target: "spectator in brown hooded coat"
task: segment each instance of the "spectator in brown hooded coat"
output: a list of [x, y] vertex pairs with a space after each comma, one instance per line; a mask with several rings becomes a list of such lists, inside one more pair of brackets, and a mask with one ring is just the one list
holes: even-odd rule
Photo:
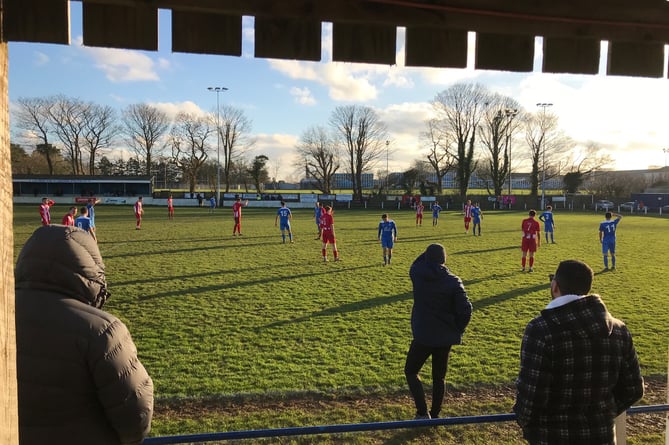
[[21, 445], [65, 444], [72, 445], [101, 445], [140, 444], [149, 431], [153, 412], [153, 382], [138, 358], [136, 348], [127, 328], [120, 320], [101, 309], [109, 295], [106, 287], [105, 268], [96, 242], [89, 234], [78, 228], [51, 224], [37, 229], [22, 248], [16, 264], [16, 312], [19, 437]]

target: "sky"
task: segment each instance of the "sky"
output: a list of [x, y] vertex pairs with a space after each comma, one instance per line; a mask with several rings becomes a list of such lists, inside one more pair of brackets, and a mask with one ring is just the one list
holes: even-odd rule
[[[536, 39], [534, 73], [520, 73], [473, 70], [474, 59], [471, 53], [466, 70], [404, 67], [404, 28], [398, 28], [397, 65], [392, 66], [331, 62], [332, 31], [331, 24], [323, 23], [322, 62], [310, 62], [253, 58], [253, 17], [243, 19], [243, 45], [241, 57], [171, 53], [170, 11], [159, 11], [159, 50], [155, 52], [86, 47], [82, 45], [81, 2], [71, 2], [71, 45], [60, 45], [13, 42], [9, 43], [9, 85], [10, 113], [20, 97], [45, 97], [59, 94], [114, 107], [119, 111], [131, 104], [146, 103], [154, 105], [174, 116], [178, 111], [216, 112], [217, 94], [206, 88], [216, 86], [229, 88], [218, 96], [221, 106], [228, 105], [241, 109], [252, 122], [251, 132], [256, 142], [249, 156], [264, 154], [269, 158], [270, 176], [286, 180], [299, 180], [300, 175], [295, 148], [305, 130], [313, 126], [326, 126], [336, 106], [359, 105], [373, 108], [388, 128], [388, 159], [381, 159], [376, 170], [404, 171], [417, 159], [424, 159], [428, 149], [421, 145], [419, 136], [432, 112], [431, 100], [457, 82], [477, 82], [493, 91], [512, 97], [528, 112], [538, 112], [537, 103], [553, 103], [548, 111], [558, 116], [560, 129], [573, 139], [575, 147], [596, 143], [604, 153], [612, 157], [618, 170], [641, 169], [666, 166], [669, 149], [669, 81], [666, 73], [668, 49], [665, 45], [665, 79], [651, 79], [593, 75], [588, 76], [541, 73], [541, 38]], [[24, 143], [19, 132], [12, 129], [12, 142]], [[519, 140], [512, 153], [526, 151]], [[606, 59], [600, 61], [600, 73], [605, 73]], [[602, 42], [602, 53], [606, 54], [606, 42]], [[470, 49], [476, 44], [471, 34]]]

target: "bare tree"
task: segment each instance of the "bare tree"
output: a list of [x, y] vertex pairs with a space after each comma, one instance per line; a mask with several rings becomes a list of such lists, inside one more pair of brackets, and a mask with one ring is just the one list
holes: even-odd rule
[[255, 156], [248, 171], [249, 176], [251, 177], [255, 185], [257, 193], [263, 192], [265, 183], [269, 178], [269, 174], [266, 165], [269, 158], [264, 155]]
[[79, 99], [71, 98], [62, 95], [48, 99], [53, 102], [49, 108], [49, 119], [59, 140], [63, 144], [65, 153], [64, 157], [69, 161], [72, 175], [84, 174], [82, 147], [84, 142], [83, 136], [86, 131], [84, 114], [86, 111], [87, 104]]
[[462, 198], [466, 197], [469, 181], [477, 165], [474, 155], [477, 127], [482, 116], [482, 112], [489, 95], [488, 91], [483, 85], [458, 83], [438, 94], [433, 101], [434, 108], [441, 117], [444, 130], [453, 136], [456, 147], [455, 155], [456, 171], [456, 178], [460, 194]]
[[402, 185], [406, 194], [412, 195], [415, 187], [419, 186], [421, 190], [421, 194], [426, 194], [427, 190], [426, 183], [428, 182], [427, 178], [432, 169], [430, 163], [423, 160], [415, 160], [412, 167], [402, 173]]
[[487, 151], [483, 165], [479, 168], [480, 176], [492, 183], [492, 195], [497, 196], [503, 195], [503, 185], [508, 180], [511, 185], [511, 147], [514, 136], [520, 126], [521, 117], [518, 103], [511, 98], [497, 94], [493, 94], [488, 97], [489, 101], [484, 111], [480, 128], [480, 135], [482, 144]]
[[53, 176], [55, 159], [59, 154], [58, 149], [51, 144], [49, 138], [50, 134], [54, 131], [49, 118], [49, 110], [52, 105], [52, 101], [42, 98], [19, 98], [17, 101], [18, 107], [14, 116], [15, 122], [15, 126], [28, 132], [31, 139], [36, 137], [36, 150], [44, 156], [48, 167], [48, 174]]
[[207, 159], [209, 150], [208, 139], [214, 130], [209, 124], [209, 119], [183, 112], [177, 114], [169, 136], [169, 144], [171, 147], [173, 161], [181, 169], [189, 184], [189, 189], [190, 193], [194, 193], [199, 170]]
[[251, 120], [244, 114], [243, 110], [229, 106], [222, 106], [220, 115], [219, 128], [221, 148], [223, 149], [223, 162], [222, 171], [225, 184], [225, 191], [229, 192], [231, 181], [233, 174], [233, 166], [236, 160], [242, 157], [245, 152], [253, 146], [254, 142], [249, 135], [252, 125]]
[[326, 195], [331, 193], [334, 175], [340, 167], [338, 156], [338, 151], [335, 141], [325, 128], [319, 126], [315, 126], [307, 129], [302, 135], [298, 146], [297, 151], [304, 161], [306, 177], [313, 178], [316, 182], [316, 188]]
[[576, 154], [572, 161], [572, 165], [564, 176], [563, 180], [567, 193], [576, 193], [581, 185], [585, 182], [586, 177], [592, 172], [606, 169], [612, 165], [614, 161], [610, 155], [601, 152], [601, 146], [597, 143], [590, 141], [582, 151]]
[[104, 148], [110, 148], [112, 144], [119, 127], [116, 123], [116, 111], [111, 106], [88, 103], [83, 109], [84, 111], [82, 115], [84, 131], [82, 135], [83, 142], [82, 147], [87, 152], [88, 168], [88, 174], [93, 175], [96, 171], [96, 158]]
[[455, 158], [452, 152], [451, 147], [452, 142], [451, 134], [445, 131], [440, 128], [440, 121], [436, 119], [431, 119], [426, 122], [427, 129], [420, 136], [424, 143], [429, 146], [427, 156], [428, 162], [436, 177], [437, 194], [443, 193], [443, 178], [454, 166]]
[[571, 141], [558, 126], [558, 117], [544, 109], [529, 116], [525, 121], [525, 137], [529, 150], [531, 163], [530, 192], [532, 196], [537, 197], [540, 179], [550, 178], [559, 175], [569, 162], [563, 155], [569, 148]]
[[353, 105], [337, 107], [331, 116], [330, 122], [342, 144], [347, 155], [349, 172], [351, 176], [353, 187], [353, 198], [361, 201], [363, 192], [362, 185], [362, 174], [373, 169], [375, 165], [382, 157], [386, 149], [385, 142], [387, 133], [385, 125], [381, 122], [376, 112], [370, 107]]
[[138, 104], [133, 104], [124, 109], [122, 113], [123, 131], [126, 141], [132, 150], [146, 161], [147, 169], [146, 175], [151, 175], [150, 169], [153, 161], [153, 155], [158, 154], [158, 144], [169, 129], [170, 121], [166, 113], [151, 105], [142, 103]]

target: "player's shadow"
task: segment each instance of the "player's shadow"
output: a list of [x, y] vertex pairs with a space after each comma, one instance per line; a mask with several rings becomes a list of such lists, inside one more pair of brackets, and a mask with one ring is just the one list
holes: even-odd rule
[[[200, 278], [212, 276], [219, 276], [231, 274], [232, 275], [239, 275], [239, 269], [231, 269], [229, 270], [216, 270], [190, 274], [183, 274], [158, 277], [153, 276], [153, 277], [143, 279], [124, 281], [109, 281], [109, 285], [113, 287], [118, 286], [136, 285], [140, 284], [149, 283], [173, 281], [181, 281], [194, 278]], [[263, 265], [251, 268], [247, 267], [243, 268], [245, 272], [259, 270], [267, 270], [267, 265]]]
[[494, 248], [484, 249], [471, 249], [455, 252], [453, 252], [454, 256], [456, 254], [470, 254], [487, 252], [491, 252], [507, 250], [513, 250], [520, 249], [520, 247], [516, 245], [512, 245], [514, 246], [507, 246]]
[[353, 302], [311, 313], [303, 316], [285, 320], [278, 321], [254, 328], [257, 333], [263, 330], [275, 328], [303, 322], [318, 317], [326, 317], [362, 311], [385, 305], [391, 304], [411, 299], [413, 293], [407, 292], [408, 293], [399, 294], [392, 296], [379, 296], [360, 301]]
[[523, 288], [512, 289], [506, 292], [489, 296], [480, 300], [474, 301], [472, 303], [475, 310], [482, 309], [492, 305], [499, 304], [518, 297], [522, 297], [528, 294], [539, 291], [549, 289], [551, 283], [544, 283]]
[[[166, 255], [185, 252], [198, 252], [222, 249], [223, 248], [232, 246], [225, 244], [219, 240], [214, 242], [210, 240], [209, 244], [205, 246], [200, 245], [187, 248], [166, 250], [144, 251], [131, 253], [115, 254], [103, 254], [104, 259], [118, 258], [122, 258], [139, 256], [143, 257], [153, 255]], [[173, 241], [168, 241], [162, 240], [162, 244], [152, 244], [151, 248], [158, 248], [162, 245], [173, 245]]]
[[[266, 284], [269, 282], [277, 282], [289, 279], [297, 279], [322, 275], [331, 276], [333, 272], [330, 268], [326, 268], [323, 272], [296, 274], [277, 276], [273, 278], [265, 278], [256, 280], [252, 280], [244, 282], [238, 281], [228, 283], [205, 286], [192, 287], [187, 289], [181, 289], [177, 291], [162, 292], [140, 296], [138, 300], [147, 300], [156, 298], [171, 297], [177, 297], [183, 294], [199, 294], [217, 291], [227, 289], [239, 289], [248, 286], [252, 286], [260, 284]], [[361, 266], [338, 269], [337, 272], [344, 273], [367, 268], [378, 267], [374, 265]], [[221, 274], [216, 272], [212, 272], [209, 274]]]

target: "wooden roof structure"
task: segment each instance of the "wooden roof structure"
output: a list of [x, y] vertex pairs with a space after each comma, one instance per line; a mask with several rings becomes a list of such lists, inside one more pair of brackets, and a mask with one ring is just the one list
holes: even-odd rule
[[[333, 60], [392, 65], [396, 63], [396, 27], [406, 27], [405, 62], [407, 66], [464, 68], [467, 62], [468, 32], [476, 32], [475, 69], [528, 72], [533, 70], [535, 36], [543, 36], [543, 72], [559, 73], [596, 74], [599, 70], [601, 40], [609, 41], [606, 74], [662, 78], [666, 73], [665, 46], [669, 41], [669, 1], [663, 0], [479, 0], [71, 0], [83, 3], [83, 44], [93, 46], [156, 51], [158, 47], [158, 9], [171, 10], [172, 51], [177, 52], [240, 56], [242, 44], [242, 16], [255, 17], [255, 57], [319, 61], [322, 53], [322, 23], [333, 23]], [[18, 445], [18, 424], [13, 264], [12, 181], [9, 141], [8, 54], [7, 42], [17, 41], [70, 44], [69, 0], [0, 0], [0, 247], [0, 299], [0, 426], [0, 445]]]
[[[333, 23], [333, 60], [392, 65], [396, 63], [396, 27], [406, 27], [405, 62], [409, 66], [464, 68], [467, 62], [467, 32], [476, 32], [475, 69], [526, 72], [533, 70], [535, 36], [543, 36], [543, 72], [555, 73], [598, 74], [602, 40], [609, 42], [606, 74], [659, 78], [665, 76], [665, 44], [669, 44], [669, 0], [517, 0], [504, 2], [492, 0], [75, 0], [83, 3], [83, 41], [84, 45], [154, 51], [158, 49], [158, 9], [171, 9], [172, 52], [240, 56], [242, 45], [242, 16], [253, 16], [255, 20], [255, 57], [317, 61], [321, 60], [321, 28], [324, 21]], [[69, 0], [4, 0], [3, 20], [4, 40], [66, 44], [70, 43]]]

